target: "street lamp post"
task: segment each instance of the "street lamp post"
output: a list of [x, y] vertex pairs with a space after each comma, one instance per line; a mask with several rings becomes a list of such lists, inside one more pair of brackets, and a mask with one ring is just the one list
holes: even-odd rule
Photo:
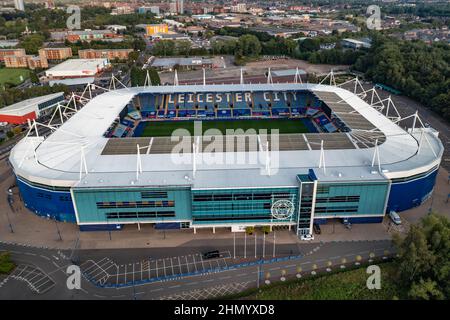
[[263, 232], [263, 245], [262, 256], [264, 259], [265, 255], [265, 242], [266, 234], [267, 233]]
[[106, 215], [107, 223], [108, 230], [109, 236], [109, 240], [112, 240], [111, 232], [111, 228], [110, 227], [108, 215]]
[[276, 242], [275, 231], [273, 231], [273, 259], [275, 256], [275, 252]]
[[7, 209], [6, 212], [6, 213], [9, 226], [11, 234], [12, 233], [14, 233], [14, 232], [10, 219], [9, 214]]
[[246, 236], [247, 232], [245, 232], [244, 235], [244, 258], [246, 258]]
[[236, 258], [236, 243], [235, 234], [237, 233], [233, 232], [233, 255], [235, 260]]
[[257, 236], [255, 231], [255, 258], [257, 258]]
[[54, 220], [57, 231], [59, 238], [60, 241], [62, 241], [62, 237], [60, 232], [56, 218], [55, 216]]

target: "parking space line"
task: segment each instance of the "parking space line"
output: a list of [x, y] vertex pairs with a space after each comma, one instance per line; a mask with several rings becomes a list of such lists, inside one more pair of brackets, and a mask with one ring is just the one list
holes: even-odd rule
[[152, 261], [149, 257], [148, 262], [148, 271], [147, 269], [148, 273], [148, 278], [150, 279], [151, 277], [151, 273], [153, 269], [154, 271], [154, 268], [152, 266]]
[[157, 279], [159, 277], [158, 272], [158, 265], [157, 260], [155, 260], [156, 268], [155, 266], [156, 274]]
[[194, 265], [196, 272], [198, 271], [197, 266], [195, 259], [195, 257], [193, 254], [192, 256], [194, 263]]
[[172, 258], [170, 258], [172, 273], [173, 276], [175, 274], [174, 269], [173, 262]]
[[166, 273], [165, 259], [163, 259], [163, 266], [164, 276], [167, 276]]
[[190, 271], [189, 269], [189, 265], [188, 261], [187, 256], [185, 256], [187, 270], [189, 274]]
[[178, 257], [179, 271], [180, 274], [184, 273], [182, 271], [181, 263], [180, 258], [181, 257]]
[[203, 257], [201, 255], [200, 257], [202, 265], [202, 269], [205, 270]]

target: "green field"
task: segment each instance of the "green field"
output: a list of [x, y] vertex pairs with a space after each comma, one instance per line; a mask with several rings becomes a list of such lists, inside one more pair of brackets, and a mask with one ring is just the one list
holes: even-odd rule
[[24, 82], [20, 80], [20, 76], [23, 76], [23, 80], [27, 79], [30, 75], [30, 71], [26, 69], [6, 68], [0, 68], [0, 87], [3, 87], [4, 84], [9, 83], [13, 85], [17, 85]]
[[[307, 133], [308, 131], [306, 127], [300, 119], [252, 119], [250, 120], [219, 120], [197, 121], [202, 123], [202, 134], [204, 134], [207, 129], [219, 129], [224, 135], [227, 129], [241, 129], [245, 131], [249, 129], [255, 129], [257, 132], [261, 129], [267, 129], [269, 135], [271, 130], [278, 129], [280, 133]], [[194, 121], [151, 121], [146, 123], [146, 125], [141, 136], [146, 137], [150, 137], [171, 136], [173, 131], [177, 129], [187, 129], [194, 136]]]
[[332, 274], [326, 274], [312, 278], [288, 281], [284, 283], [280, 282], [257, 289], [252, 289], [233, 296], [223, 297], [227, 299], [271, 300], [380, 300], [405, 299], [406, 293], [402, 289], [397, 286], [396, 266], [393, 262], [377, 264], [381, 270], [381, 290], [369, 290], [366, 286], [368, 275], [365, 267]]

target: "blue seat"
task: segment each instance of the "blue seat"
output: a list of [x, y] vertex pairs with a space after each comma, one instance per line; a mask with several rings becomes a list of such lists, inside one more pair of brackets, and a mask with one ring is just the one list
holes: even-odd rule
[[236, 116], [247, 116], [251, 115], [251, 109], [249, 108], [245, 108], [247, 109], [233, 109], [233, 115]]
[[218, 110], [217, 115], [217, 117], [231, 117], [231, 109], [226, 109], [228, 110]]

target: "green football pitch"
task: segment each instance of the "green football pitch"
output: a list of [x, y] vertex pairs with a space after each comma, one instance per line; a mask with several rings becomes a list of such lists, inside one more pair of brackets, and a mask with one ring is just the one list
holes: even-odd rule
[[[271, 130], [278, 129], [280, 134], [295, 133], [307, 133], [308, 130], [301, 119], [252, 119], [250, 120], [218, 120], [196, 121], [202, 123], [202, 134], [204, 134], [207, 129], [219, 129], [224, 135], [227, 129], [241, 129], [245, 131], [253, 128], [257, 132], [262, 129], [267, 129], [267, 133], [270, 134]], [[145, 123], [145, 127], [141, 136], [146, 137], [152, 137], [171, 136], [173, 131], [177, 129], [185, 129], [189, 131], [191, 135], [194, 135], [194, 121], [150, 121]]]

